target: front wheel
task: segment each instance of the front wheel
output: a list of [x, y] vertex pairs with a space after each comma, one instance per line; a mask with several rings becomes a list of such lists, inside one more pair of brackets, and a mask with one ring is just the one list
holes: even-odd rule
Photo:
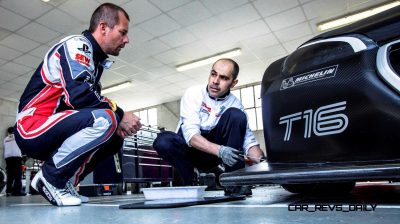
[[354, 189], [355, 183], [356, 182], [342, 182], [338, 183], [320, 183], [298, 184], [282, 184], [281, 186], [286, 190], [292, 193], [304, 194], [311, 195], [340, 195], [349, 193]]

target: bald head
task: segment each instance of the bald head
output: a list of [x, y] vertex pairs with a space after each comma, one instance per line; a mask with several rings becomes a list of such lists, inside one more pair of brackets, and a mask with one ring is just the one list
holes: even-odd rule
[[222, 58], [220, 59], [215, 62], [214, 61], [213, 68], [217, 62], [222, 61], [228, 62], [231, 63], [232, 67], [232, 74], [233, 80], [236, 80], [238, 76], [239, 72], [239, 65], [233, 60], [229, 58]]

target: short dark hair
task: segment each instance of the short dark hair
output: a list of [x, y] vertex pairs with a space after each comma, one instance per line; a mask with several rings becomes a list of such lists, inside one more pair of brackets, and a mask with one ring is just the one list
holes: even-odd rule
[[215, 62], [214, 63], [212, 67], [214, 67], [215, 64], [219, 61], [226, 61], [230, 62], [233, 66], [232, 77], [233, 75], [233, 80], [236, 80], [238, 76], [239, 72], [239, 65], [233, 60], [229, 58], [223, 58], [219, 59]]
[[123, 13], [129, 22], [130, 20], [129, 16], [127, 13], [123, 8], [112, 3], [105, 3], [101, 5], [93, 12], [90, 22], [89, 30], [92, 34], [94, 32], [101, 21], [103, 21], [108, 24], [106, 25], [111, 28], [112, 28], [117, 24], [119, 23], [119, 19], [118, 12], [123, 12]]
[[9, 127], [7, 130], [8, 135], [9, 134], [13, 134], [14, 132], [14, 127]]

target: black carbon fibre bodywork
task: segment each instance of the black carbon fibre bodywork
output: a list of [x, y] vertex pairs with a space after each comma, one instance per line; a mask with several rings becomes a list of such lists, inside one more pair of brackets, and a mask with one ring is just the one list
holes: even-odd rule
[[340, 182], [372, 180], [396, 180], [400, 178], [400, 78], [399, 74], [400, 56], [400, 6], [386, 12], [342, 28], [319, 35], [303, 44], [291, 54], [272, 63], [264, 73], [261, 92], [264, 133], [267, 155], [267, 163], [263, 163], [234, 172], [223, 174], [220, 179], [222, 185], [239, 185], [269, 183], [286, 184], [303, 183]]

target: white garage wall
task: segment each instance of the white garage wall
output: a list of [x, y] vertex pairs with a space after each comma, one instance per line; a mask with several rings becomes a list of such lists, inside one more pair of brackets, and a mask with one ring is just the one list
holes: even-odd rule
[[171, 131], [175, 131], [178, 124], [179, 119], [180, 107], [180, 100], [176, 101], [175, 101], [162, 104], [157, 106], [157, 119], [158, 125], [159, 127], [163, 127], [167, 130]]
[[4, 154], [4, 150], [3, 141], [6, 135], [7, 129], [8, 127], [13, 126], [15, 122], [16, 114], [18, 103], [16, 102], [0, 99], [0, 138], [1, 142], [0, 147], [0, 167], [5, 168]]

